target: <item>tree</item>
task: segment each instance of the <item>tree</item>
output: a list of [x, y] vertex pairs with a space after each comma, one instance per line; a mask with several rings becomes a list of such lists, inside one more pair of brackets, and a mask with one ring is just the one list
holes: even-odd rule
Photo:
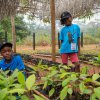
[[[17, 37], [17, 41], [22, 39], [28, 36], [26, 35], [29, 35], [29, 31], [26, 24], [23, 20], [23, 16], [16, 15], [15, 18], [15, 28]], [[3, 19], [0, 23], [0, 37], [1, 35], [3, 39], [5, 35], [4, 33], [6, 33], [8, 37], [8, 41], [11, 41], [11, 36], [12, 38], [11, 31], [11, 19], [9, 18], [7, 18]]]

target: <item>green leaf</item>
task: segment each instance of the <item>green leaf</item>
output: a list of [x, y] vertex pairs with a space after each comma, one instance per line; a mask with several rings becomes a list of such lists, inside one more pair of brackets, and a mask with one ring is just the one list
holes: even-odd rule
[[100, 77], [100, 75], [99, 74], [95, 74], [92, 76], [92, 80], [95, 81]]
[[72, 95], [73, 91], [72, 88], [68, 88], [68, 90], [67, 90], [70, 95]]
[[14, 90], [10, 90], [9, 93], [18, 93], [22, 94], [27, 90], [23, 89], [12, 89]]
[[55, 90], [53, 87], [49, 92], [49, 97], [50, 97], [54, 94]]
[[48, 81], [45, 81], [43, 88], [44, 89], [47, 87], [48, 83]]
[[18, 69], [17, 69], [12, 73], [11, 77], [13, 78], [17, 77], [18, 73]]
[[34, 94], [33, 97], [34, 95], [35, 100], [46, 100], [44, 99], [43, 98], [39, 96]]
[[67, 93], [68, 87], [67, 86], [63, 88], [60, 94], [60, 100], [64, 100], [67, 95]]
[[80, 78], [88, 77], [87, 76], [87, 74], [80, 74]]
[[51, 75], [48, 75], [49, 78], [54, 76], [59, 72], [57, 71], [53, 71], [49, 74]]
[[97, 98], [100, 99], [100, 87], [96, 88], [94, 88], [94, 92]]
[[61, 66], [65, 69], [67, 69], [67, 70], [71, 68], [65, 65]]
[[5, 89], [0, 90], [0, 100], [4, 100], [4, 99], [6, 96], [8, 92], [7, 93], [7, 88], [3, 88]]
[[60, 76], [60, 78], [64, 78], [67, 74], [68, 73], [62, 73]]
[[29, 100], [29, 99], [26, 95], [22, 95], [24, 96], [21, 96], [21, 100]]
[[28, 77], [26, 81], [26, 86], [28, 90], [32, 90], [31, 89], [33, 86], [35, 82], [35, 75], [32, 75]]
[[70, 78], [65, 79], [62, 83], [63, 88], [65, 86], [70, 82]]
[[63, 69], [60, 69], [61, 74], [62, 73], [66, 73], [67, 72]]
[[96, 97], [95, 93], [90, 96], [90, 100], [97, 100]]
[[76, 81], [78, 78], [77, 79], [76, 74], [72, 74], [71, 76], [71, 80], [74, 81]]
[[81, 74], [87, 74], [88, 68], [89, 67], [83, 67], [81, 70]]
[[84, 83], [80, 83], [79, 86], [81, 92], [83, 93], [85, 89], [85, 87]]
[[86, 89], [84, 90], [84, 94], [91, 94], [92, 92], [92, 90]]
[[10, 96], [10, 100], [16, 100], [16, 97], [14, 96]]
[[0, 75], [0, 79], [4, 80], [6, 78], [2, 75]]
[[86, 78], [84, 81], [85, 83], [90, 82], [92, 82], [92, 79], [90, 78]]
[[19, 72], [18, 75], [18, 82], [21, 84], [25, 84], [25, 78], [22, 72]]

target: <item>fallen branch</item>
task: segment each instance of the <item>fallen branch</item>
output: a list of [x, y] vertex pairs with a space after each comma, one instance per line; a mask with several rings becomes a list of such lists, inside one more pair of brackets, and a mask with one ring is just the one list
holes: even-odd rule
[[45, 99], [46, 100], [50, 100], [38, 91], [37, 90], [33, 90], [34, 92], [35, 93]]

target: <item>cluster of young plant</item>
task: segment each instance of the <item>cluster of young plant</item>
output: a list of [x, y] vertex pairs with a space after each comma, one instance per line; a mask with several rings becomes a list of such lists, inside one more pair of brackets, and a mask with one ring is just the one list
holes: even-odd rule
[[[100, 100], [100, 75], [98, 74], [94, 74], [93, 76], [89, 76], [87, 73], [88, 67], [84, 67], [82, 68], [80, 73], [72, 72], [70, 72], [70, 67], [66, 66], [59, 65], [59, 66], [52, 65], [52, 67], [50, 67], [46, 65], [42, 65], [41, 62], [39, 64], [33, 67], [34, 70], [37, 74], [35, 75], [35, 74], [30, 75], [26, 80], [25, 77], [23, 73], [18, 71], [19, 70], [15, 70], [13, 74], [10, 76], [6, 75], [9, 71], [2, 72], [4, 71], [0, 71], [0, 100], [17, 100], [15, 99], [22, 100], [32, 100], [30, 99], [37, 100], [58, 100], [70, 100], [70, 97], [71, 99], [73, 95], [73, 93], [76, 99], [72, 99], [73, 100]], [[38, 74], [39, 74], [41, 81], [42, 79], [42, 86], [40, 83], [40, 85], [36, 83], [37, 76], [36, 75]], [[40, 94], [43, 94], [47, 96], [48, 98], [42, 95]]]
[[44, 84], [42, 88], [45, 92], [46, 89], [49, 89], [48, 92], [49, 97], [54, 99], [55, 97], [55, 100], [62, 100], [67, 99], [65, 100], [70, 100], [69, 98], [74, 94], [76, 94], [76, 96], [77, 99], [74, 100], [81, 100], [81, 96], [82, 98], [82, 100], [99, 100], [100, 98], [100, 75], [98, 74], [94, 74], [93, 76], [89, 76], [87, 72], [88, 72], [88, 67], [84, 67], [82, 68], [80, 73], [73, 72], [69, 72], [70, 68], [67, 66], [62, 66], [62, 65], [55, 67], [57, 66], [48, 67], [44, 65], [40, 65], [40, 63], [38, 66], [34, 67], [35, 70], [40, 69], [41, 69], [41, 71], [47, 70], [47, 74], [41, 78], [43, 79], [41, 80], [44, 80]]
[[0, 70], [0, 100], [32, 100], [30, 99], [34, 98], [34, 100], [45, 100], [40, 96], [39, 96], [36, 90], [38, 88], [36, 84], [35, 85], [36, 78], [34, 74], [30, 75], [26, 80], [25, 78], [25, 74], [24, 76], [23, 72], [19, 72], [18, 70], [15, 70], [12, 75], [8, 76], [8, 73], [9, 71], [2, 72], [4, 71]]

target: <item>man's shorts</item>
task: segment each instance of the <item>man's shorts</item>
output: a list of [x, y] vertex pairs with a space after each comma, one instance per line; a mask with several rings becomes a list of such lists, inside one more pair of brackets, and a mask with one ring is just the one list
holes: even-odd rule
[[68, 58], [70, 58], [70, 60], [72, 63], [79, 62], [78, 56], [77, 53], [63, 53], [65, 54], [61, 54], [62, 62], [64, 64], [68, 64]]

